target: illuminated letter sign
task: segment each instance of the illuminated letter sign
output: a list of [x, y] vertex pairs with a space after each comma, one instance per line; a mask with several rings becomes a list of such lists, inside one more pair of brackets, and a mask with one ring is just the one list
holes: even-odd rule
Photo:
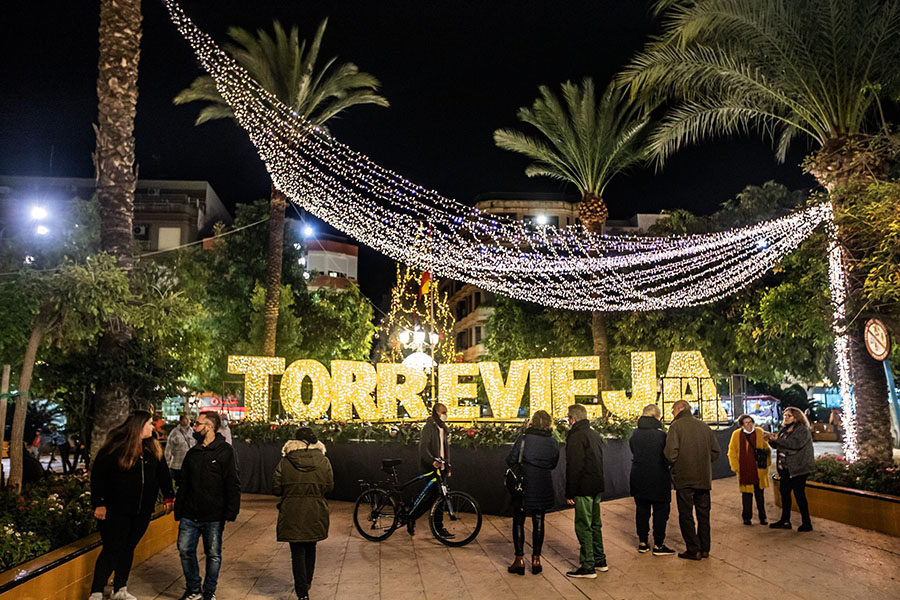
[[227, 371], [231, 374], [244, 374], [244, 389], [245, 409], [247, 416], [250, 420], [269, 420], [269, 376], [283, 373], [285, 369], [285, 359], [277, 357], [263, 357], [232, 355], [227, 358]]

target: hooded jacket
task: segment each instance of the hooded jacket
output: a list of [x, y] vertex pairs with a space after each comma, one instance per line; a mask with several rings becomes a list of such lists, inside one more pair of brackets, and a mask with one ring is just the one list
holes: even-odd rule
[[277, 524], [277, 540], [281, 542], [317, 542], [327, 538], [329, 527], [329, 507], [324, 495], [332, 491], [334, 484], [332, 467], [325, 454], [326, 450], [322, 443], [309, 444], [303, 441], [293, 440], [287, 442], [282, 449], [283, 457], [277, 466], [273, 478], [273, 493], [281, 497], [278, 504], [279, 514]]
[[707, 424], [693, 416], [691, 410], [685, 409], [680, 412], [671, 423], [666, 436], [665, 455], [672, 467], [671, 474], [675, 490], [688, 488], [709, 490], [712, 486], [712, 464], [719, 457], [721, 450], [713, 432]]
[[174, 495], [171, 477], [165, 459], [157, 459], [153, 452], [145, 447], [141, 456], [130, 469], [124, 470], [119, 468], [118, 457], [104, 452], [99, 454], [93, 463], [91, 471], [91, 499], [93, 507], [106, 507], [108, 515], [150, 515], [155, 507], [158, 494], [162, 492], [164, 499], [171, 499]]
[[233, 448], [227, 443], [222, 435], [217, 433], [213, 441], [208, 445], [197, 444], [186, 453], [182, 466], [182, 485], [178, 488], [175, 505], [175, 519], [187, 518], [197, 522], [235, 521], [240, 508], [240, 485]]
[[669, 466], [664, 454], [666, 442], [666, 434], [662, 430], [662, 424], [658, 419], [648, 416], [641, 416], [638, 420], [638, 428], [632, 432], [629, 444], [633, 458], [630, 475], [630, 490], [633, 497], [654, 502], [671, 502], [671, 494], [672, 486]]
[[566, 499], [573, 499], [578, 496], [596, 496], [604, 491], [604, 482], [602, 444], [602, 440], [599, 434], [591, 426], [590, 420], [582, 419], [573, 424], [566, 438]]

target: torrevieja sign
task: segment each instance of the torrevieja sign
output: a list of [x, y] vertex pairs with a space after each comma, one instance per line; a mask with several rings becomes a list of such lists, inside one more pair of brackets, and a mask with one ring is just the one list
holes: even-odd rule
[[[424, 371], [400, 364], [337, 360], [331, 362], [331, 371], [317, 360], [301, 359], [286, 366], [284, 358], [234, 355], [228, 357], [228, 373], [244, 375], [245, 414], [253, 420], [269, 420], [271, 376], [281, 376], [280, 395], [282, 406], [296, 420], [315, 420], [329, 415], [334, 420], [349, 421], [355, 419], [369, 420], [424, 419], [429, 413], [421, 395], [430, 380]], [[632, 392], [630, 396], [623, 390], [598, 391], [597, 379], [589, 375], [599, 369], [599, 356], [585, 356], [513, 360], [504, 379], [498, 362], [440, 364], [437, 373], [437, 398], [448, 407], [448, 418], [452, 420], [479, 420], [481, 408], [470, 401], [478, 397], [476, 377], [480, 377], [494, 419], [517, 419], [528, 386], [530, 411], [545, 410], [557, 418], [565, 417], [567, 407], [580, 399], [600, 397], [608, 410], [626, 419], [637, 416], [644, 405], [657, 402], [659, 389], [654, 352], [636, 352], [631, 354]], [[673, 352], [662, 386], [662, 392], [667, 401], [682, 398], [692, 402], [703, 398], [703, 412], [716, 413], [716, 388], [701, 353], [696, 351]], [[301, 390], [304, 380], [309, 380], [311, 392], [305, 402]], [[599, 414], [600, 404], [586, 404], [589, 413]]]

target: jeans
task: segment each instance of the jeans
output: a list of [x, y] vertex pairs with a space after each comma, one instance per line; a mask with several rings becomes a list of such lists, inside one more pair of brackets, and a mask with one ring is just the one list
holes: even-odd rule
[[[417, 508], [411, 512], [408, 518], [412, 521], [414, 521], [424, 514], [430, 511], [434, 503], [440, 495], [440, 488], [439, 484], [436, 480], [430, 487]], [[436, 528], [439, 529], [443, 527], [443, 510], [435, 511], [433, 522]]]
[[742, 492], [742, 517], [745, 522], [751, 521], [752, 515], [752, 503], [755, 496], [760, 522], [766, 521], [766, 515], [764, 489], [760, 488], [758, 484], [754, 484], [754, 492]]
[[[710, 489], [683, 488], [676, 490], [676, 496], [679, 515], [679, 525], [686, 547], [686, 551], [690, 554], [696, 554], [702, 552], [708, 553], [711, 547], [710, 530]], [[694, 511], [696, 511], [696, 529], [694, 519]]]
[[600, 509], [601, 499], [599, 494], [595, 496], [578, 496], [574, 497], [575, 507], [575, 532], [580, 545], [579, 559], [582, 567], [587, 568], [593, 568], [595, 563], [606, 559], [603, 547], [601, 513]]
[[290, 542], [292, 569], [296, 593], [299, 599], [307, 595], [313, 578], [316, 556], [316, 542]]
[[780, 481], [780, 492], [782, 503], [782, 513], [780, 521], [786, 523], [790, 523], [792, 505], [791, 494], [792, 490], [796, 500], [798, 508], [801, 514], [801, 523], [804, 525], [810, 525], [811, 521], [808, 508], [808, 502], [805, 493], [805, 485], [807, 476], [791, 477], [784, 471], [779, 471]]
[[666, 535], [666, 527], [670, 512], [671, 502], [657, 502], [635, 497], [636, 512], [635, 514], [637, 534], [640, 542], [647, 543], [649, 538], [651, 513], [652, 507], [653, 531], [654, 546], [663, 546]]
[[148, 527], [151, 518], [151, 514], [131, 515], [107, 515], [106, 519], [98, 521], [98, 527], [103, 545], [95, 565], [91, 589], [91, 593], [102, 593], [111, 574], [115, 573], [113, 583], [113, 590], [116, 591], [126, 586], [133, 560], [135, 548]]
[[215, 593], [221, 564], [222, 539], [225, 521], [199, 522], [182, 517], [179, 524], [179, 531], [177, 545], [185, 578], [187, 591], [196, 593], [201, 591], [201, 580], [196, 551], [199, 539], [202, 535], [204, 551], [206, 556], [205, 567], [205, 579], [202, 583], [202, 592], [210, 594]]
[[[524, 543], [525, 537], [524, 526], [526, 519], [526, 512], [522, 504], [522, 499], [518, 498], [513, 501], [513, 539], [515, 556], [524, 556]], [[531, 515], [532, 519], [532, 556], [541, 556], [544, 535], [545, 511], [533, 511]]]

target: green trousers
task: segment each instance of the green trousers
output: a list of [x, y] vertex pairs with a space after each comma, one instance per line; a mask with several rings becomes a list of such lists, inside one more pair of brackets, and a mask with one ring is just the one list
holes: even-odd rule
[[574, 497], [575, 507], [575, 518], [574, 522], [576, 536], [580, 544], [580, 550], [579, 559], [582, 567], [593, 568], [595, 563], [605, 559], [602, 537], [602, 528], [600, 506], [602, 497], [598, 496], [578, 496]]

